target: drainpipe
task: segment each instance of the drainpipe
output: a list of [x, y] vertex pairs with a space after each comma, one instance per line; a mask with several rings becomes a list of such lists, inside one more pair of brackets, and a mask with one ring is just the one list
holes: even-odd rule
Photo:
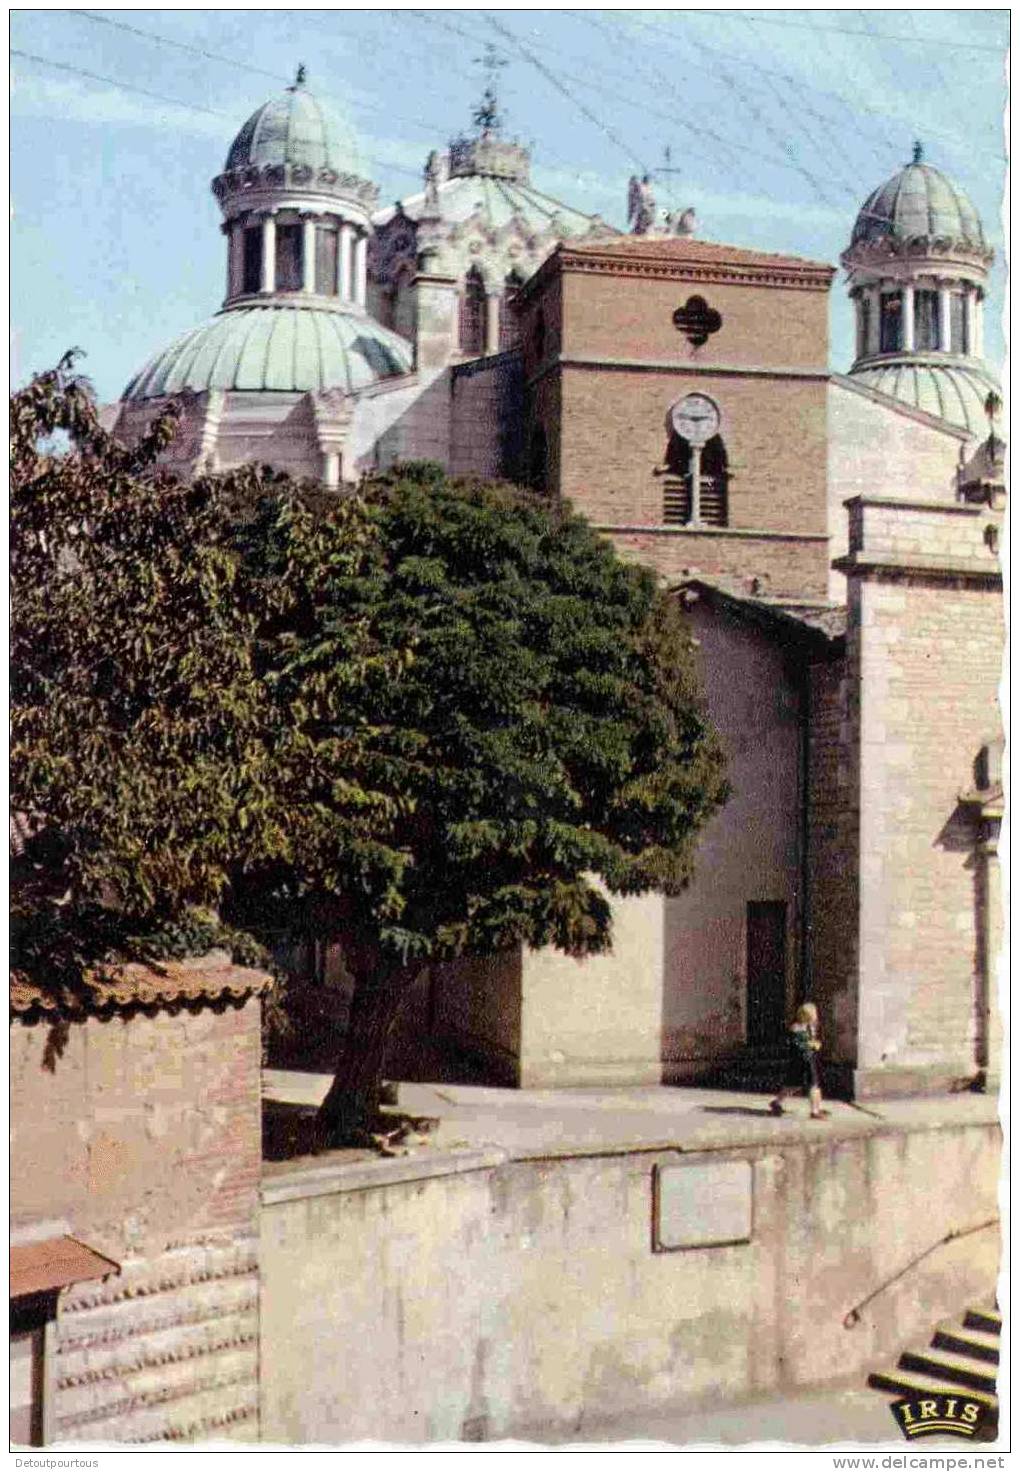
[[809, 831], [811, 683], [811, 661], [805, 657], [800, 684], [801, 709], [800, 714], [799, 749], [800, 826], [799, 843], [800, 920], [797, 995], [798, 1004], [812, 996], [810, 938], [811, 910], [810, 905]]

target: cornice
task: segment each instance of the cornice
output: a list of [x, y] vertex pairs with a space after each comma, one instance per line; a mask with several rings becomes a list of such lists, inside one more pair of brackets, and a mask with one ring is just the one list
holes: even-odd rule
[[603, 274], [636, 278], [678, 280], [749, 286], [768, 286], [799, 290], [828, 291], [835, 273], [833, 267], [803, 267], [702, 260], [673, 260], [572, 253], [565, 247], [556, 257], [564, 274]]

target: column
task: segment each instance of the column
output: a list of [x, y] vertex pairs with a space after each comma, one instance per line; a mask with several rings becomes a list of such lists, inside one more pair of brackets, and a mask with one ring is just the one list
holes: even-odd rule
[[353, 270], [352, 265], [354, 230], [352, 226], [346, 222], [341, 225], [339, 238], [337, 295], [343, 301], [351, 301], [353, 297]]
[[314, 293], [315, 289], [316, 227], [316, 220], [314, 216], [307, 215], [302, 217], [303, 234], [302, 241], [302, 292], [307, 294]]
[[866, 288], [867, 298], [869, 302], [868, 337], [867, 351], [869, 355], [880, 352], [881, 307], [881, 288], [877, 285], [873, 285]]
[[341, 457], [339, 451], [331, 450], [323, 453], [323, 482], [328, 489], [335, 490], [339, 487], [341, 476]]
[[276, 241], [275, 218], [271, 215], [267, 215], [262, 221], [262, 277], [260, 290], [263, 294], [272, 293], [275, 289], [276, 259]]
[[951, 351], [951, 295], [949, 287], [941, 284], [938, 291], [938, 304], [939, 308], [938, 323], [938, 351], [947, 352]]
[[912, 284], [906, 284], [902, 287], [901, 298], [901, 315], [902, 319], [901, 340], [901, 349], [906, 352], [913, 352], [915, 340], [914, 323], [914, 288]]
[[975, 321], [976, 291], [974, 287], [968, 284], [964, 289], [963, 307], [964, 327], [964, 353], [970, 355], [975, 354]]
[[983, 334], [983, 299], [979, 291], [975, 289], [973, 311], [974, 341], [971, 351], [973, 356], [983, 358], [984, 353]]
[[244, 225], [242, 220], [235, 219], [229, 222], [227, 227], [228, 241], [228, 261], [227, 294], [228, 299], [241, 293], [243, 289], [243, 269]]
[[493, 292], [486, 295], [485, 350], [485, 355], [497, 354], [499, 350], [500, 326], [500, 310], [501, 298], [499, 293]]
[[695, 527], [701, 526], [701, 461], [702, 447], [696, 444], [691, 446], [691, 503], [690, 526]]
[[354, 245], [353, 290], [353, 295], [355, 303], [360, 306], [365, 307], [367, 288], [367, 236], [361, 233], [357, 238]]

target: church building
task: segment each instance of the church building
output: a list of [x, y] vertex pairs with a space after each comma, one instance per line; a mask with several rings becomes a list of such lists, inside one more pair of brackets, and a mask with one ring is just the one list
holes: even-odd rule
[[[991, 255], [974, 206], [920, 151], [864, 201], [842, 259], [857, 326], [856, 357], [845, 374], [829, 368], [828, 317], [833, 265], [701, 239], [692, 211], [663, 218], [648, 181], [631, 180], [627, 233], [543, 194], [531, 184], [529, 150], [506, 139], [491, 89], [476, 112], [473, 132], [428, 155], [422, 191], [386, 209], [353, 163], [346, 128], [308, 89], [302, 68], [295, 83], [244, 123], [212, 187], [223, 214], [226, 290], [221, 310], [152, 358], [132, 378], [108, 422], [132, 440], [171, 397], [185, 394], [183, 427], [167, 458], [184, 474], [262, 461], [340, 492], [369, 471], [409, 459], [437, 460], [452, 473], [507, 478], [569, 501], [626, 556], [653, 568], [685, 608], [699, 646], [707, 703], [727, 750], [733, 797], [705, 831], [690, 891], [618, 902], [613, 954], [581, 962], [544, 950], [432, 968], [411, 1018], [441, 1056], [472, 1056], [480, 1076], [528, 1087], [765, 1077], [795, 1005], [810, 996], [820, 1008], [834, 1078], [849, 1095], [932, 1092], [983, 1081], [996, 1070], [995, 960], [1001, 921], [996, 845], [1002, 806], [998, 697], [1003, 629], [998, 542], [1004, 496], [996, 382], [983, 359], [982, 307]], [[342, 962], [320, 944], [316, 968], [343, 1013]]]

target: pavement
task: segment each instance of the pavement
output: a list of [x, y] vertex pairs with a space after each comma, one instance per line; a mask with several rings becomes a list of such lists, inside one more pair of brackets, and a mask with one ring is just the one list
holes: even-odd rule
[[[399, 1083], [398, 1113], [439, 1119], [425, 1148], [429, 1151], [496, 1148], [517, 1159], [661, 1149], [703, 1150], [927, 1129], [995, 1122], [999, 1105], [996, 1097], [964, 1092], [944, 1097], [869, 1101], [865, 1106], [828, 1100], [829, 1119], [810, 1121], [806, 1099], [791, 1099], [782, 1118], [768, 1113], [768, 1095], [672, 1086], [521, 1090], [438, 1083]], [[331, 1080], [329, 1075], [267, 1068], [263, 1076], [263, 1100], [313, 1108], [319, 1104]]]

